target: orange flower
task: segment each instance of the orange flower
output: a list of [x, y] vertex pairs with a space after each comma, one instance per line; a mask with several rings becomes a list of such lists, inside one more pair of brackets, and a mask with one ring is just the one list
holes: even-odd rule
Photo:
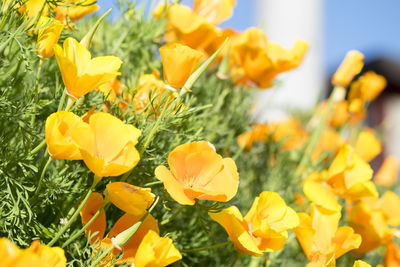
[[67, 24], [67, 17], [73, 22], [79, 20], [85, 16], [99, 9], [99, 6], [95, 4], [97, 2], [93, 0], [62, 0], [55, 8], [55, 18], [65, 24]]
[[361, 260], [358, 260], [354, 262], [353, 267], [371, 267], [371, 265]]
[[147, 208], [149, 208], [154, 201], [155, 195], [151, 193], [151, 188], [143, 188], [132, 185], [122, 182], [115, 182], [107, 184], [106, 188], [106, 195], [113, 204], [122, 210], [129, 214], [137, 216], [143, 216], [145, 213]]
[[370, 181], [373, 172], [370, 166], [359, 157], [350, 146], [344, 145], [339, 152], [329, 167], [328, 172], [325, 178], [326, 182], [330, 185], [335, 193], [340, 196], [348, 198], [352, 200], [370, 196], [376, 197], [378, 194], [374, 184]]
[[359, 100], [370, 102], [376, 98], [383, 90], [387, 84], [386, 80], [383, 76], [379, 75], [372, 71], [369, 71], [364, 74], [356, 81], [352, 83], [349, 93], [349, 100], [361, 99]]
[[182, 88], [185, 84], [187, 80], [194, 70], [200, 65], [200, 61], [203, 56], [202, 53], [190, 48], [190, 47], [175, 43], [176, 44], [168, 44], [164, 46], [159, 49], [163, 65], [163, 69], [164, 79], [168, 85], [176, 89]]
[[282, 140], [282, 150], [292, 150], [300, 148], [308, 138], [307, 132], [301, 127], [300, 121], [293, 118], [291, 118], [280, 122], [270, 123], [270, 131], [273, 137], [274, 141], [278, 142]]
[[197, 15], [189, 8], [183, 5], [175, 4], [168, 8], [167, 16], [169, 23], [166, 30], [167, 32], [165, 38], [168, 43], [179, 42], [192, 48], [202, 52], [210, 45], [217, 36], [218, 31], [214, 25], [206, 21], [206, 19], [202, 17]]
[[215, 25], [218, 25], [232, 16], [233, 8], [235, 4], [235, 0], [194, 0], [193, 5], [193, 11], [198, 15], [204, 18], [208, 22]]
[[72, 133], [76, 128], [80, 127], [85, 126], [85, 124], [80, 117], [76, 115], [71, 112], [65, 111], [59, 111], [52, 114], [46, 119], [45, 130], [45, 138], [49, 153], [51, 157], [57, 159], [78, 160], [82, 159], [81, 154], [77, 145], [74, 141], [72, 137]]
[[400, 265], [400, 249], [393, 241], [386, 243], [386, 250], [385, 254], [384, 261], [386, 267], [399, 267]]
[[359, 52], [355, 50], [352, 50], [347, 53], [345, 58], [335, 73], [332, 78], [332, 84], [336, 86], [340, 86], [347, 87], [356, 75], [362, 70], [363, 66], [364, 55]]
[[355, 234], [352, 228], [347, 226], [339, 227], [338, 226], [341, 215], [340, 211], [333, 212], [311, 203], [311, 216], [305, 213], [298, 213], [300, 220], [300, 225], [293, 229], [293, 230], [306, 256], [311, 262], [310, 266], [326, 266], [333, 259], [332, 266], [334, 266], [335, 260], [347, 252], [359, 247], [361, 242], [361, 235]]
[[239, 182], [239, 176], [235, 162], [230, 158], [223, 158], [215, 152], [215, 148], [207, 141], [200, 141], [178, 146], [169, 154], [168, 163], [171, 170], [164, 166], [158, 166], [155, 171], [156, 178], [164, 183], [164, 186], [173, 199], [183, 205], [195, 205], [194, 198], [203, 200], [224, 201], [228, 201], [236, 195]]
[[[159, 230], [157, 222], [155, 218], [150, 214], [146, 218], [142, 223], [137, 231], [134, 235], [126, 245], [122, 247], [122, 251], [123, 255], [120, 263], [129, 261], [133, 263], [137, 252], [140, 245], [143, 239], [150, 230], [151, 230], [159, 234]], [[128, 214], [125, 214], [116, 222], [108, 234], [108, 238], [112, 238], [116, 236], [120, 233], [129, 228], [141, 219], [142, 216], [136, 216]], [[114, 248], [113, 254], [117, 255], [120, 251]]]
[[171, 239], [167, 237], [164, 238], [159, 236], [155, 231], [149, 230], [141, 242], [138, 248], [136, 255], [134, 259], [134, 267], [161, 267], [166, 266], [183, 258], [180, 253], [173, 244]]
[[19, 248], [6, 238], [0, 238], [0, 253], [1, 261], [0, 266], [5, 267], [19, 267], [30, 266], [53, 267], [66, 267], [66, 259], [64, 254], [64, 250], [58, 247], [49, 247], [45, 245], [41, 245], [39, 240], [33, 241], [30, 247], [26, 249], [22, 250]]
[[[92, 218], [95, 214], [102, 206], [104, 201], [102, 196], [100, 193], [94, 192], [90, 196], [87, 202], [83, 208], [80, 213], [81, 217], [82, 225], [85, 226]], [[93, 244], [102, 239], [104, 235], [106, 228], [106, 216], [103, 208], [97, 218], [93, 221], [85, 231], [86, 236], [91, 238], [89, 241], [90, 244]]]
[[252, 130], [246, 132], [242, 134], [237, 137], [237, 142], [239, 146], [240, 147], [244, 147], [248, 150], [252, 147], [254, 142], [266, 142], [268, 139], [269, 129], [269, 125], [257, 124], [252, 126]]
[[374, 180], [377, 185], [385, 186], [388, 187], [395, 183], [398, 177], [398, 161], [396, 157], [394, 156], [389, 156], [387, 157], [386, 157], [382, 165], [376, 175]]
[[261, 88], [269, 88], [273, 86], [272, 80], [280, 73], [287, 71], [296, 67], [301, 63], [308, 46], [304, 41], [297, 41], [292, 49], [286, 50], [276, 44], [268, 42], [266, 36], [262, 30], [254, 28], [250, 28], [243, 33], [232, 40], [231, 51], [231, 64], [235, 65], [243, 70], [246, 78], [257, 84]]
[[28, 0], [23, 2], [25, 3], [17, 10], [20, 12], [25, 14], [27, 20], [30, 20], [28, 24], [30, 27], [34, 23], [39, 15], [42, 16], [47, 16], [48, 14], [48, 7], [46, 3], [46, 0]]
[[355, 148], [354, 146], [355, 151], [364, 161], [369, 162], [382, 152], [382, 145], [379, 139], [377, 139], [376, 135], [373, 129], [366, 129], [361, 132], [358, 137], [356, 141]]
[[287, 230], [297, 226], [299, 222], [298, 217], [294, 210], [287, 206], [282, 198], [277, 193], [273, 192], [263, 191], [258, 198], [256, 197], [252, 206], [244, 218], [236, 206], [232, 206], [217, 213], [213, 213], [209, 212], [209, 216], [223, 227], [228, 234], [236, 249], [246, 254], [257, 256], [262, 256], [264, 252], [268, 252], [280, 250], [284, 245], [288, 235]]
[[111, 176], [118, 176], [126, 172], [135, 167], [141, 157], [135, 147], [138, 141], [141, 131], [131, 125], [125, 124], [117, 118], [107, 113], [99, 112], [90, 116], [89, 123], [74, 130], [72, 134], [73, 139], [78, 146], [84, 161], [90, 170], [98, 177]]
[[337, 154], [336, 153], [345, 142], [344, 138], [343, 138], [335, 131], [331, 129], [326, 129], [323, 133], [317, 145], [312, 154], [312, 160], [318, 160], [321, 155], [321, 153], [325, 152], [333, 152], [333, 154]]
[[64, 26], [60, 22], [56, 20], [52, 20], [46, 17], [42, 17], [39, 21], [39, 26], [46, 26], [43, 28], [39, 29], [38, 33], [38, 37], [36, 45], [37, 53], [42, 60], [52, 57], [54, 54], [54, 45], [57, 44], [59, 38], [61, 33]]
[[91, 58], [90, 52], [82, 45], [73, 38], [69, 37], [64, 42], [63, 48], [57, 44], [54, 49], [58, 65], [60, 69], [67, 92], [72, 98], [77, 99], [88, 93], [103, 84], [108, 82], [121, 73], [118, 70], [123, 62], [119, 58], [111, 56]]
[[168, 90], [164, 82], [159, 79], [159, 72], [153, 72], [153, 74], [148, 74], [142, 75], [139, 80], [138, 89], [133, 99], [133, 104], [137, 112], [143, 111], [150, 102], [152, 106], [150, 110], [151, 113], [154, 113], [158, 109], [164, 94], [169, 91], [168, 96], [164, 101], [170, 101], [178, 95], [175, 91]]

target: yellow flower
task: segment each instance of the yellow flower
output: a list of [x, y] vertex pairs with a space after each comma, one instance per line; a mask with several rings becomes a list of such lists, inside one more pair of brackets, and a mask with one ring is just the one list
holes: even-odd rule
[[190, 47], [199, 51], [204, 52], [217, 36], [218, 32], [217, 28], [212, 24], [206, 21], [206, 19], [202, 17], [197, 15], [189, 8], [183, 5], [175, 4], [168, 8], [167, 16], [169, 23], [166, 30], [167, 32], [165, 38], [168, 43], [179, 42]]
[[164, 186], [173, 199], [183, 205], [195, 205], [195, 198], [205, 200], [209, 200], [226, 202], [233, 198], [237, 193], [239, 181], [239, 176], [235, 162], [230, 158], [223, 158], [215, 152], [215, 148], [207, 141], [200, 141], [178, 146], [169, 154], [168, 163], [171, 170], [164, 166], [158, 166], [155, 171], [156, 178], [164, 183]]
[[202, 53], [190, 48], [190, 47], [176, 43], [174, 44], [168, 44], [164, 46], [159, 49], [161, 56], [163, 67], [164, 80], [165, 80], [167, 84], [176, 89], [182, 88], [193, 71], [200, 65], [200, 61], [203, 56]]
[[359, 157], [349, 145], [344, 145], [334, 159], [329, 168], [325, 179], [332, 188], [335, 193], [340, 196], [352, 199], [358, 199], [362, 197], [374, 196], [378, 195], [374, 184], [370, 181], [373, 172], [370, 166]]
[[[137, 231], [134, 235], [129, 241], [129, 242], [122, 247], [122, 250], [123, 255], [120, 261], [120, 263], [129, 261], [133, 263], [137, 253], [139, 247], [142, 241], [148, 232], [152, 230], [158, 234], [159, 230], [157, 222], [155, 218], [150, 214], [146, 218], [142, 223]], [[112, 238], [116, 236], [136, 223], [141, 219], [142, 215], [138, 216], [131, 215], [129, 214], [125, 214], [116, 222], [108, 234], [108, 238]], [[114, 255], [116, 255], [122, 251], [116, 249], [113, 252]]]
[[334, 154], [342, 147], [345, 142], [344, 138], [341, 137], [335, 130], [331, 129], [328, 129], [323, 132], [321, 137], [318, 143], [311, 156], [312, 160], [318, 160], [322, 153], [325, 152], [331, 152]]
[[42, 16], [47, 16], [48, 14], [48, 5], [46, 4], [46, 0], [27, 0], [29, 1], [24, 1], [24, 4], [17, 10], [20, 12], [25, 14], [27, 20], [30, 20], [28, 25], [31, 26], [35, 21], [39, 15]]
[[361, 260], [358, 260], [354, 262], [353, 267], [371, 267], [371, 265]]
[[347, 226], [339, 227], [338, 226], [341, 215], [340, 211], [330, 211], [311, 203], [311, 215], [304, 213], [299, 213], [300, 225], [293, 229], [294, 232], [305, 254], [310, 261], [316, 265], [309, 265], [312, 266], [326, 266], [327, 263], [333, 260], [334, 265], [335, 260], [347, 252], [359, 247], [361, 242], [361, 235], [355, 234], [352, 228]]
[[149, 208], [153, 202], [155, 197], [151, 192], [151, 188], [143, 188], [132, 185], [122, 182], [115, 182], [107, 184], [106, 188], [106, 195], [113, 204], [125, 212], [129, 214], [137, 216], [141, 216], [145, 214], [147, 208]]
[[164, 238], [159, 236], [155, 231], [149, 230], [141, 242], [136, 253], [134, 260], [134, 267], [161, 267], [166, 266], [183, 258], [180, 253], [173, 244], [171, 239], [167, 237]]
[[355, 151], [364, 161], [369, 162], [382, 152], [382, 145], [379, 139], [377, 139], [376, 135], [373, 129], [366, 129], [360, 133], [356, 141], [356, 143], [354, 149]]
[[52, 267], [66, 267], [66, 259], [64, 254], [64, 250], [58, 247], [49, 247], [45, 245], [41, 245], [39, 240], [33, 241], [30, 247], [26, 249], [20, 249], [10, 241], [6, 238], [0, 238], [0, 255], [1, 261], [0, 266], [5, 267], [22, 267], [29, 266]]
[[193, 7], [193, 11], [198, 15], [206, 19], [206, 21], [215, 25], [218, 25], [232, 16], [233, 8], [235, 4], [235, 0], [194, 0]]
[[293, 118], [288, 119], [283, 121], [270, 124], [270, 131], [273, 138], [276, 142], [282, 141], [282, 150], [292, 150], [300, 148], [308, 138], [307, 132], [301, 127], [300, 121]]
[[339, 212], [341, 209], [341, 207], [337, 200], [335, 195], [329, 185], [328, 185], [323, 181], [321, 180], [321, 176], [318, 172], [314, 172], [307, 177], [303, 184], [303, 191], [304, 193], [310, 201], [330, 211], [335, 212]]
[[131, 125], [125, 124], [117, 118], [107, 113], [99, 112], [90, 116], [89, 123], [80, 127], [75, 129], [72, 134], [73, 139], [78, 146], [83, 159], [90, 170], [98, 177], [113, 176], [118, 176], [126, 172], [135, 167], [141, 157], [135, 147], [141, 132], [140, 130]]
[[55, 18], [61, 22], [65, 24], [67, 24], [67, 17], [73, 22], [74, 22], [95, 11], [99, 9], [99, 6], [95, 4], [96, 2], [97, 1], [89, 0], [64, 0], [55, 7]]
[[393, 192], [389, 191], [386, 191], [381, 198], [377, 201], [376, 206], [375, 208], [380, 210], [383, 213], [385, 220], [389, 225], [394, 226], [400, 226], [400, 209], [397, 207], [400, 207], [400, 199], [398, 195]]
[[72, 98], [77, 99], [88, 93], [103, 84], [108, 82], [121, 73], [118, 70], [123, 62], [120, 59], [112, 56], [98, 57], [91, 59], [91, 55], [88, 50], [73, 38], [69, 37], [64, 42], [63, 48], [57, 44], [55, 47], [55, 54], [67, 92]]
[[261, 124], [257, 124], [252, 126], [252, 130], [246, 132], [242, 134], [237, 137], [237, 142], [239, 146], [240, 147], [244, 147], [248, 150], [252, 147], [254, 142], [265, 142], [268, 140], [268, 136], [270, 132], [269, 127], [269, 125]]
[[[94, 191], [90, 196], [87, 202], [84, 207], [80, 212], [82, 224], [84, 226], [90, 221], [95, 214], [102, 206], [104, 201], [102, 195]], [[106, 228], [106, 216], [104, 210], [101, 210], [98, 216], [89, 226], [85, 231], [86, 236], [91, 238], [89, 241], [90, 244], [94, 244], [102, 239], [104, 235]]]
[[376, 175], [374, 180], [377, 185], [385, 186], [388, 187], [395, 183], [398, 177], [398, 161], [396, 157], [394, 156], [389, 156], [387, 157], [386, 157], [382, 165]]
[[383, 91], [387, 84], [386, 80], [383, 76], [379, 75], [372, 71], [369, 71], [364, 74], [356, 81], [352, 84], [349, 93], [349, 100], [360, 99], [363, 101], [371, 102], [373, 100]]
[[335, 73], [332, 78], [332, 84], [336, 86], [340, 86], [347, 87], [356, 75], [362, 70], [363, 66], [364, 55], [359, 52], [355, 50], [352, 50], [347, 53], [345, 58]]
[[299, 224], [299, 220], [297, 215], [294, 210], [287, 206], [283, 199], [277, 193], [273, 192], [263, 191], [258, 198], [256, 197], [252, 206], [244, 218], [242, 216], [239, 210], [234, 205], [217, 213], [213, 213], [209, 212], [209, 216], [223, 227], [228, 234], [236, 249], [246, 254], [257, 256], [262, 256], [264, 252], [268, 252], [280, 250], [284, 245], [288, 235], [287, 230], [291, 229]]
[[57, 44], [59, 38], [61, 33], [64, 26], [59, 21], [55, 20], [45, 17], [41, 17], [39, 21], [39, 26], [47, 26], [44, 28], [39, 29], [38, 33], [38, 37], [36, 45], [37, 53], [42, 60], [52, 57], [54, 54], [54, 45]]
[[268, 42], [266, 36], [262, 30], [254, 28], [250, 28], [243, 33], [232, 40], [231, 50], [231, 60], [232, 64], [236, 65], [243, 70], [244, 78], [248, 79], [255, 83], [261, 88], [269, 88], [273, 86], [272, 80], [279, 74], [294, 68], [300, 64], [307, 50], [308, 44], [302, 41], [297, 41], [292, 49], [287, 50], [274, 43]]
[[72, 133], [76, 128], [80, 127], [85, 126], [85, 124], [80, 117], [76, 115], [71, 112], [65, 111], [59, 111], [52, 114], [46, 119], [45, 130], [45, 138], [49, 153], [51, 157], [57, 159], [78, 160], [82, 159], [81, 154], [77, 145], [74, 141], [72, 137]]
[[365, 198], [360, 201], [356, 202], [352, 207], [348, 207], [347, 211], [348, 223], [356, 232], [362, 236], [362, 242], [359, 248], [354, 253], [361, 254], [373, 250], [381, 245], [387, 243], [392, 237], [392, 230], [388, 226], [384, 214], [377, 205], [378, 198]]

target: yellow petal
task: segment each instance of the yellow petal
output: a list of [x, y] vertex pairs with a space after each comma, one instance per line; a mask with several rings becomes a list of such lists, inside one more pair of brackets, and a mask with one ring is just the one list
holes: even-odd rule
[[331, 211], [340, 211], [341, 207], [336, 198], [335, 194], [333, 193], [328, 185], [324, 185], [321, 181], [316, 181], [312, 179], [308, 178], [303, 182], [303, 191], [309, 200], [322, 207]]
[[210, 23], [215, 24], [213, 25], [218, 25], [232, 16], [233, 8], [235, 4], [235, 0], [194, 0], [193, 5], [193, 11], [200, 16], [204, 18]]
[[347, 53], [345, 58], [342, 62], [338, 69], [335, 73], [332, 78], [332, 85], [347, 87], [353, 79], [361, 70], [363, 66], [364, 55], [359, 52], [355, 50], [352, 50]]
[[332, 240], [335, 246], [335, 258], [338, 258], [349, 251], [350, 251], [359, 247], [361, 243], [361, 237], [359, 234], [355, 234], [353, 229], [351, 227], [345, 226], [338, 228], [338, 229], [335, 234], [335, 235]]
[[358, 260], [354, 262], [353, 267], [371, 267], [371, 265], [361, 260]]
[[377, 185], [385, 186], [387, 187], [392, 185], [397, 180], [398, 176], [398, 161], [396, 157], [392, 156], [387, 156], [389, 157], [386, 157], [382, 165], [376, 175], [374, 180]]
[[[97, 217], [85, 231], [87, 237], [91, 236], [91, 239], [89, 241], [90, 244], [93, 244], [99, 241], [103, 238], [106, 228], [106, 216], [104, 210], [102, 209]], [[83, 226], [87, 224], [92, 218], [98, 210], [102, 207], [103, 203], [103, 196], [99, 193], [95, 192], [92, 193], [87, 202], [80, 213]]]
[[46, 245], [42, 245], [39, 240], [35, 240], [27, 250], [27, 251], [31, 251], [37, 255], [39, 257], [42, 264], [41, 266], [56, 267], [65, 267], [66, 265], [66, 258], [64, 254], [64, 250], [62, 248], [58, 247], [50, 247]]
[[368, 129], [361, 132], [358, 137], [354, 148], [355, 151], [364, 161], [369, 162], [382, 152], [382, 145], [380, 141], [376, 136], [374, 131], [372, 129]]
[[116, 182], [107, 184], [107, 196], [113, 204], [122, 210], [129, 214], [139, 216], [145, 214], [147, 208], [149, 208], [153, 202], [155, 197], [151, 192], [151, 188], [143, 188], [132, 185], [122, 182]]

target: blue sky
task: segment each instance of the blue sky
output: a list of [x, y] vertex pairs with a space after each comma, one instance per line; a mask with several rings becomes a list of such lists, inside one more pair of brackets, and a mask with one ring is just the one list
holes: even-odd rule
[[[399, 21], [400, 7], [400, 0], [325, 0], [324, 15], [324, 26], [325, 32], [324, 36], [325, 46], [324, 59], [326, 72], [329, 73], [335, 69], [348, 50], [355, 49], [359, 50], [366, 55], [367, 60], [380, 55], [390, 57], [394, 57], [400, 59], [400, 25]], [[239, 31], [244, 30], [251, 26], [258, 26], [253, 23], [254, 16], [252, 15], [255, 7], [256, 0], [237, 0], [233, 17], [220, 26], [225, 27], [232, 27]], [[97, 0], [101, 8], [99, 12], [103, 12], [109, 8], [114, 6], [115, 1], [109, 0]], [[184, 4], [191, 5], [192, 0], [182, 0]]]

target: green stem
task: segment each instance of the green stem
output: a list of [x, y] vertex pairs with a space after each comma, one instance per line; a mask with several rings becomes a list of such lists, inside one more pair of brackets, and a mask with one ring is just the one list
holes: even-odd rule
[[103, 251], [97, 259], [93, 262], [92, 263], [90, 266], [91, 267], [97, 267], [98, 265], [103, 259], [104, 258], [110, 253], [111, 253], [114, 248], [115, 247], [111, 246], [110, 247]]
[[66, 91], [66, 90], [65, 88], [60, 99], [59, 104], [57, 110], [58, 111], [62, 110], [65, 102], [66, 94], [67, 96]]
[[42, 142], [33, 149], [30, 153], [31, 155], [35, 154], [41, 150], [46, 144], [45, 138], [43, 141], [42, 139]]
[[228, 241], [225, 241], [227, 242], [220, 243], [213, 245], [205, 247], [196, 248], [192, 249], [184, 250], [180, 251], [183, 253], [189, 253], [202, 251], [215, 249], [218, 248], [223, 247], [230, 244], [232, 242]]
[[38, 102], [39, 94], [39, 85], [40, 77], [41, 73], [42, 65], [44, 61], [40, 60], [39, 66], [37, 71], [35, 83], [34, 89], [35, 93], [34, 100], [33, 112], [31, 120], [31, 127], [33, 127], [35, 122], [36, 115]]
[[241, 147], [240, 148], [235, 154], [232, 158], [234, 161], [241, 155], [244, 150], [245, 150], [246, 146], [245, 145]]
[[343, 94], [343, 90], [346, 90], [342, 87], [336, 86], [330, 96], [328, 100], [327, 108], [323, 112], [320, 117], [318, 126], [312, 133], [309, 141], [306, 147], [302, 158], [296, 170], [295, 175], [296, 179], [301, 179], [303, 175], [302, 175], [306, 170], [306, 166], [308, 166], [310, 161], [312, 152], [314, 151], [320, 139], [322, 134], [327, 126], [329, 122], [332, 109], [334, 103], [338, 101], [336, 98]]
[[68, 219], [68, 222], [60, 229], [56, 235], [47, 245], [50, 246], [54, 245], [58, 240], [65, 232], [77, 218], [80, 212], [83, 208], [88, 200], [93, 191], [96, 184], [96, 179], [95, 179], [92, 186], [91, 187], [88, 191], [84, 199], [81, 203], [78, 208], [74, 213], [70, 219]]
[[160, 184], [164, 184], [163, 183], [162, 181], [153, 181], [155, 182], [150, 182], [143, 185], [143, 187], [147, 187]]
[[67, 246], [71, 243], [83, 233], [96, 219], [104, 208], [109, 202], [105, 201], [101, 207], [97, 211], [93, 216], [78, 232], [73, 235], [67, 240], [64, 243], [61, 247], [63, 248]]
[[42, 186], [42, 182], [46, 171], [48, 167], [52, 161], [53, 160], [48, 154], [45, 156], [49, 157], [41, 173], [41, 175], [39, 179], [37, 187], [32, 198], [32, 199], [36, 199], [38, 193], [39, 193]]
[[176, 212], [167, 219], [162, 221], [160, 224], [160, 225], [164, 225], [167, 224], [173, 220], [181, 213], [185, 206], [182, 205]]
[[233, 261], [231, 265], [229, 266], [234, 267], [237, 262], [239, 259], [241, 255], [241, 253], [239, 252], [237, 252]]

